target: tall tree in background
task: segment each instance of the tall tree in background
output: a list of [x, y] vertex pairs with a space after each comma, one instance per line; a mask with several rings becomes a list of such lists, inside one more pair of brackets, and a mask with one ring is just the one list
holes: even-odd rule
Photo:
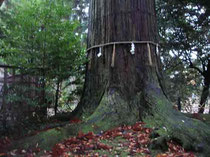
[[27, 74], [31, 74], [40, 76], [43, 90], [42, 91], [42, 105], [46, 107], [46, 92], [47, 86], [45, 85], [54, 82], [57, 85], [56, 94], [55, 110], [57, 110], [58, 102], [59, 88], [62, 81], [69, 79], [69, 77], [76, 77], [80, 68], [84, 61], [84, 52], [80, 40], [80, 34], [76, 32], [79, 25], [78, 20], [70, 20], [72, 13], [72, 9], [69, 3], [59, 0], [52, 1], [50, 0], [43, 1], [39, 0], [30, 1], [26, 0], [12, 1], [13, 8], [4, 10], [7, 16], [0, 15], [0, 26], [2, 26], [3, 37], [0, 43], [0, 54], [6, 63], [12, 65], [20, 67], [25, 70]]
[[[195, 89], [199, 89], [201, 85], [203, 88], [200, 98], [200, 106], [199, 113], [203, 113], [205, 106], [209, 93], [209, 89], [210, 79], [209, 75], [210, 71], [209, 36], [209, 23], [210, 7], [209, 3], [205, 0], [201, 1], [191, 0], [175, 1], [169, 0], [157, 0], [157, 6], [159, 23], [159, 27], [160, 41], [162, 53], [162, 60], [164, 63], [165, 69], [167, 73], [172, 73], [170, 74], [176, 76], [171, 78], [176, 81], [177, 75], [181, 76], [187, 81], [194, 80], [196, 84], [193, 88], [190, 89], [188, 84], [187, 90], [178, 89], [181, 93], [187, 94], [186, 91], [196, 92]], [[183, 86], [183, 81], [178, 80], [176, 86]], [[202, 82], [198, 81], [202, 79]]]
[[74, 0], [73, 3], [73, 8], [75, 12], [74, 11], [73, 17], [74, 19], [79, 20], [82, 25], [82, 26], [81, 29], [82, 27], [81, 31], [85, 31], [87, 28], [88, 18], [87, 9], [89, 5], [89, 0]]
[[86, 47], [87, 34], [88, 20], [88, 14], [89, 0], [73, 0], [73, 6], [74, 14], [73, 12], [72, 17], [74, 20], [78, 20], [80, 23], [81, 24], [77, 31], [80, 33], [82, 41], [82, 45], [83, 43]]
[[[156, 45], [151, 43], [158, 43], [157, 34], [157, 30], [155, 10], [155, 0], [134, 0], [130, 1], [112, 0], [91, 0], [90, 5], [89, 34], [88, 32], [88, 48], [92, 48], [88, 51], [89, 61], [86, 71], [86, 76], [84, 92], [80, 103], [74, 111], [74, 115], [78, 117], [87, 117], [87, 126], [84, 127], [89, 130], [107, 129], [121, 125], [134, 123], [139, 120], [144, 120], [148, 123], [158, 127], [162, 133], [176, 139], [182, 143], [185, 148], [196, 148], [201, 144], [204, 151], [208, 151], [210, 140], [206, 137], [210, 137], [210, 128], [203, 123], [186, 117], [174, 110], [164, 93], [161, 82], [159, 60], [159, 56], [156, 51]], [[145, 42], [140, 44], [131, 44], [133, 40]], [[119, 44], [111, 42], [122, 42], [124, 41], [131, 41], [131, 43]], [[96, 45], [111, 43], [105, 46], [98, 46]], [[97, 46], [94, 48], [90, 47]]]

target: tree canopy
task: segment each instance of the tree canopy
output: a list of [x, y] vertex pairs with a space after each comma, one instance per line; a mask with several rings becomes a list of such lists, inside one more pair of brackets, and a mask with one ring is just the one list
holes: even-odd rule
[[7, 10], [7, 14], [11, 17], [1, 17], [3, 36], [4, 36], [1, 42], [1, 55], [4, 56], [5, 61], [9, 64], [17, 66], [22, 67], [31, 71], [31, 69], [43, 69], [46, 74], [45, 74], [48, 78], [52, 79], [56, 78], [61, 80], [69, 77], [72, 73], [76, 72], [81, 64], [84, 60], [84, 51], [81, 46], [80, 37], [76, 30], [80, 23], [76, 20], [70, 20], [72, 10], [69, 4], [61, 1], [57, 1], [53, 2], [49, 1], [38, 1], [40, 0], [32, 1], [23, 0], [19, 3], [15, 2], [13, 3], [14, 7], [11, 9]]

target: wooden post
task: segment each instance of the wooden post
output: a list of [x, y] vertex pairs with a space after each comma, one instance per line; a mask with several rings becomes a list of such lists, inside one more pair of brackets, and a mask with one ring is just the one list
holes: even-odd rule
[[149, 65], [152, 65], [152, 59], [151, 52], [151, 48], [149, 43], [147, 43], [148, 54], [149, 60]]
[[4, 110], [3, 113], [3, 125], [2, 123], [4, 130], [7, 130], [7, 121], [6, 120], [7, 116], [7, 112], [5, 106], [6, 108], [6, 103], [7, 89], [7, 85], [8, 73], [7, 68], [4, 68], [4, 76], [3, 87], [3, 91], [2, 95], [3, 93], [2, 106], [2, 110]]
[[115, 63], [116, 49], [116, 45], [114, 44], [113, 46], [112, 59], [111, 67], [114, 68]]
[[12, 82], [15, 83], [15, 81], [16, 69], [14, 67], [12, 70]]
[[3, 97], [2, 106], [3, 108], [6, 104], [6, 99], [5, 99], [7, 95], [7, 85], [8, 73], [7, 68], [4, 68], [4, 77], [3, 90]]

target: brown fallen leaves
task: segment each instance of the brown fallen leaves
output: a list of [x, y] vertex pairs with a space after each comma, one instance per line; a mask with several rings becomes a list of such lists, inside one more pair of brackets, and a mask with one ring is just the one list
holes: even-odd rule
[[[137, 122], [134, 126], [123, 126], [104, 132], [99, 133], [101, 134], [95, 134], [92, 132], [85, 134], [83, 132], [79, 132], [77, 136], [67, 139], [62, 142], [55, 145], [54, 146], [51, 151], [44, 151], [43, 157], [66, 157], [73, 156], [78, 157], [76, 156], [94, 157], [123, 156], [137, 156], [152, 157], [151, 153], [148, 147], [151, 142], [151, 140], [149, 137], [153, 130], [144, 126], [145, 124], [141, 122]], [[156, 155], [156, 157], [195, 157], [194, 153], [188, 153], [180, 146], [171, 141], [167, 143], [168, 147], [168, 151], [164, 153]], [[10, 152], [9, 156], [19, 155], [20, 154], [26, 157], [35, 157], [41, 151], [38, 145], [36, 145], [34, 150], [30, 149], [30, 151], [26, 150], [19, 150], [15, 152]], [[81, 121], [76, 119], [69, 123], [78, 123]], [[5, 154], [0, 153], [0, 157]]]
[[[114, 141], [118, 137], [119, 137], [125, 140], [117, 145], [119, 145], [118, 149], [124, 150], [128, 155], [133, 156], [138, 156], [151, 157], [151, 153], [148, 148], [151, 141], [149, 137], [153, 129], [143, 127], [145, 123], [139, 122], [132, 126], [122, 126], [105, 132], [97, 135], [92, 132], [86, 134], [79, 132], [77, 137], [72, 137], [66, 140], [61, 143], [55, 145], [52, 150], [48, 155], [55, 157], [62, 156], [66, 157], [69, 156], [96, 156], [94, 157], [101, 156], [108, 156], [105, 152], [109, 152], [109, 154], [116, 155], [116, 150], [115, 146], [102, 143], [107, 140], [110, 141]], [[168, 152], [162, 154], [158, 154], [157, 157], [194, 157], [193, 153], [186, 153], [184, 149], [180, 146], [175, 144], [172, 142], [168, 142]], [[98, 150], [104, 150], [100, 152]]]

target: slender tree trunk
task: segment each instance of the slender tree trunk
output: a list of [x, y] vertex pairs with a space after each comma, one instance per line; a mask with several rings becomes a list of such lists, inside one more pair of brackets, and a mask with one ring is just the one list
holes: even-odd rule
[[204, 86], [202, 91], [200, 103], [199, 108], [199, 113], [204, 113], [205, 108], [205, 104], [209, 96], [209, 92], [210, 80], [210, 60], [209, 58], [207, 67], [206, 71], [205, 68], [203, 73], [204, 81]]
[[203, 115], [205, 108], [205, 104], [209, 95], [209, 88], [210, 84], [208, 82], [206, 83], [205, 83], [202, 91], [200, 103], [199, 108], [199, 113], [202, 113]]
[[[98, 131], [107, 129], [125, 124], [132, 124], [139, 120], [143, 120], [154, 127], [158, 127], [160, 131], [165, 133], [163, 134], [179, 140], [185, 148], [192, 148], [197, 149], [201, 144], [203, 150], [209, 151], [210, 135], [210, 128], [203, 123], [186, 117], [182, 114], [173, 109], [171, 104], [166, 97], [162, 88], [159, 72], [159, 56], [156, 52], [156, 46], [152, 44], [135, 44], [135, 54], [131, 55], [131, 44], [118, 44], [114, 45], [104, 46], [100, 48], [94, 48], [88, 51], [89, 62], [86, 71], [86, 77], [83, 95], [79, 104], [73, 113], [74, 116], [81, 117], [86, 117], [86, 126], [82, 129]], [[155, 10], [155, 0], [150, 0], [91, 0], [90, 5], [89, 34], [88, 32], [88, 47], [106, 43], [124, 41], [151, 41], [157, 43], [157, 28]], [[101, 49], [102, 56], [98, 55]], [[91, 126], [98, 126], [93, 128]]]
[[46, 96], [46, 86], [45, 73], [45, 69], [43, 69], [42, 74], [41, 90], [41, 97], [40, 108], [38, 110], [39, 114], [38, 112], [40, 118], [42, 119], [46, 117], [47, 115], [47, 111]]
[[177, 104], [179, 112], [180, 110], [181, 112], [181, 97], [178, 97]]
[[4, 76], [3, 91], [3, 96], [2, 105], [2, 109], [1, 109], [3, 112], [3, 123], [2, 125], [4, 126], [2, 126], [4, 130], [5, 133], [7, 129], [7, 122], [8, 110], [7, 103], [6, 99], [8, 95], [8, 83], [7, 85], [8, 81], [7, 83], [8, 75], [8, 69], [6, 68], [4, 68]]
[[56, 93], [55, 106], [54, 111], [55, 109], [55, 115], [57, 115], [58, 102], [59, 98], [60, 87], [60, 83], [61, 82], [57, 81]]
[[42, 107], [41, 105], [42, 116], [46, 116], [47, 107], [46, 104], [46, 84], [45, 80], [43, 80], [42, 89], [42, 105], [41, 103]]
[[3, 89], [3, 101], [2, 99], [3, 103], [2, 101], [2, 107], [5, 107], [6, 105], [6, 99], [8, 92], [8, 86], [7, 82], [8, 84], [7, 78], [8, 80], [8, 69], [6, 68], [4, 68], [4, 76]]

